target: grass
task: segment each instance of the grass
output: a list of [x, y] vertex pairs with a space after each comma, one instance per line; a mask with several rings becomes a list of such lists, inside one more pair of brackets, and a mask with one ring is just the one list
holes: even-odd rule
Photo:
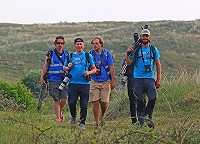
[[61, 123], [56, 122], [51, 98], [47, 97], [44, 102], [41, 112], [33, 111], [28, 111], [24, 112], [9, 110], [0, 111], [0, 121], [1, 123], [0, 128], [1, 130], [0, 135], [1, 143], [55, 143], [79, 143], [83, 144], [90, 143], [101, 143], [105, 144], [110, 143], [143, 143], [152, 144], [156, 143], [167, 144], [186, 144], [190, 143], [197, 144], [200, 142], [199, 130], [200, 126], [200, 116], [197, 114], [200, 113], [200, 91], [199, 87], [200, 85], [198, 77], [199, 77], [198, 71], [195, 76], [184, 73], [172, 76], [172, 75], [163, 74], [165, 78], [163, 81], [162, 86], [158, 91], [158, 95], [156, 105], [154, 112], [154, 122], [156, 126], [154, 130], [147, 127], [141, 128], [137, 126], [132, 128], [129, 112], [129, 103], [126, 89], [116, 89], [112, 91], [109, 109], [107, 113], [106, 126], [98, 129], [93, 129], [93, 116], [91, 110], [91, 103], [89, 105], [86, 128], [85, 131], [80, 130], [77, 123], [76, 129], [71, 129], [70, 122], [70, 116], [68, 107], [64, 110], [64, 114], [66, 121]]

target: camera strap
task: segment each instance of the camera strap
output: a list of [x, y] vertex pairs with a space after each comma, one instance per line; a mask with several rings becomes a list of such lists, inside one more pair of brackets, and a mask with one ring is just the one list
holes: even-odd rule
[[[55, 48], [54, 51], [59, 61], [64, 65], [64, 63], [61, 58], [57, 50]], [[63, 55], [64, 51], [65, 50], [62, 50], [62, 54], [61, 57]]]
[[[150, 65], [151, 65], [151, 59], [155, 60], [155, 54], [154, 53], [155, 53], [155, 50], [153, 50], [153, 46], [151, 45], [149, 47], [150, 47]], [[142, 47], [140, 48], [140, 52], [141, 52], [141, 57], [144, 64], [144, 55], [143, 55]], [[153, 52], [153, 56], [152, 56], [152, 52]], [[137, 58], [140, 58], [140, 57], [137, 57]], [[154, 48], [155, 49], [155, 48]]]
[[99, 61], [96, 60], [96, 52], [94, 52], [94, 59], [96, 66], [101, 66], [100, 67], [101, 69], [103, 61], [103, 55], [101, 50], [100, 59], [100, 65], [99, 65]]

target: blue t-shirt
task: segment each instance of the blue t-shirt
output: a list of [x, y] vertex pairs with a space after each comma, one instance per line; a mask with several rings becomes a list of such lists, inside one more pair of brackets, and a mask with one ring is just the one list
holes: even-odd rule
[[[137, 61], [135, 65], [133, 74], [134, 78], [154, 78], [154, 63], [153, 54], [152, 50], [150, 53], [150, 46], [146, 48], [141, 48], [138, 52], [138, 56]], [[159, 59], [160, 58], [160, 54], [157, 48], [155, 46], [155, 60]], [[151, 71], [150, 72], [146, 72], [146, 67], [150, 67]], [[133, 61], [134, 59], [134, 55], [130, 55], [130, 57]]]
[[111, 53], [107, 50], [105, 50], [105, 53], [103, 48], [101, 54], [99, 54], [94, 51], [92, 51], [92, 55], [94, 59], [96, 67], [97, 67], [97, 69], [101, 69], [100, 72], [101, 70], [101, 74], [100, 75], [94, 74], [91, 75], [91, 79], [98, 82], [104, 82], [108, 80], [109, 78], [110, 80], [110, 74], [109, 65], [110, 67], [113, 63], [114, 65], [114, 59]]
[[[85, 71], [88, 71], [89, 67], [89, 65], [87, 61], [85, 56], [85, 52], [83, 52], [79, 54], [74, 54], [73, 52], [71, 60], [72, 64], [73, 64], [71, 69], [69, 73], [70, 74], [72, 75], [72, 78], [70, 78], [69, 83], [76, 84], [90, 84], [90, 81], [88, 81], [86, 76], [82, 73]], [[94, 65], [94, 60], [91, 54], [89, 54], [90, 64], [91, 66]], [[69, 62], [66, 60], [64, 64], [66, 66], [67, 66]], [[70, 59], [70, 55], [72, 54], [69, 54], [69, 61]]]

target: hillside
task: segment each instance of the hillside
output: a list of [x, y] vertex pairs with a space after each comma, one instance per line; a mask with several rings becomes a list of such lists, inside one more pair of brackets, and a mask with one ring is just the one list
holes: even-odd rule
[[86, 46], [85, 50], [87, 51], [91, 49], [90, 40], [95, 36], [102, 36], [105, 41], [105, 48], [111, 50], [115, 56], [116, 74], [119, 74], [121, 64], [125, 55], [125, 51], [129, 45], [133, 43], [133, 32], [141, 32], [141, 27], [148, 23], [152, 36], [152, 44], [159, 48], [161, 55], [161, 60], [163, 68], [163, 72], [173, 72], [185, 70], [192, 72], [199, 68], [200, 60], [200, 54], [199, 50], [200, 44], [199, 37], [200, 39], [200, 20], [193, 21], [162, 21], [140, 22], [93, 22], [71, 23], [64, 22], [53, 24], [31, 24], [33, 25], [0, 23], [0, 51], [1, 49], [0, 58], [0, 74], [1, 72], [0, 80], [16, 81], [20, 79], [28, 72], [33, 69], [41, 69], [43, 64], [44, 56], [48, 50], [54, 47], [53, 42], [57, 35], [63, 35], [65, 38], [67, 43], [64, 48], [70, 51], [74, 51], [73, 44], [73, 39], [76, 37], [82, 37], [85, 41]]

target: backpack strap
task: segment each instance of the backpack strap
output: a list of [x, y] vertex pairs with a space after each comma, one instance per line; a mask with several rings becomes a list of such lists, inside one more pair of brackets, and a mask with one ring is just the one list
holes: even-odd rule
[[88, 66], [90, 70], [90, 64], [89, 53], [85, 52], [86, 62], [86, 63]]
[[[54, 48], [54, 51], [56, 55], [60, 62], [64, 65], [64, 63], [58, 54], [58, 53]], [[62, 50], [62, 53], [64, 53], [64, 50]]]
[[[153, 55], [151, 54], [151, 58], [155, 61], [156, 55], [155, 47], [152, 45], [150, 45], [150, 53], [152, 53], [153, 53]], [[138, 53], [141, 48], [141, 45], [139, 48], [138, 47], [134, 53], [134, 62], [136, 66], [138, 58], [141, 58], [139, 57], [138, 57]]]
[[70, 53], [70, 59], [68, 56], [68, 63], [71, 63], [72, 61], [73, 53]]
[[153, 59], [155, 62], [156, 54], [155, 47], [152, 45], [150, 45], [150, 50], [153, 54], [152, 60]]
[[136, 48], [135, 49], [133, 55], [134, 53], [134, 65], [136, 65], [139, 57], [138, 58], [138, 53], [141, 48], [141, 45], [140, 45]]
[[108, 61], [108, 49], [107, 51], [104, 47], [103, 50], [103, 51], [106, 58]]
[[49, 50], [46, 55], [48, 57], [47, 60], [48, 64], [50, 64], [53, 52], [53, 50]]

